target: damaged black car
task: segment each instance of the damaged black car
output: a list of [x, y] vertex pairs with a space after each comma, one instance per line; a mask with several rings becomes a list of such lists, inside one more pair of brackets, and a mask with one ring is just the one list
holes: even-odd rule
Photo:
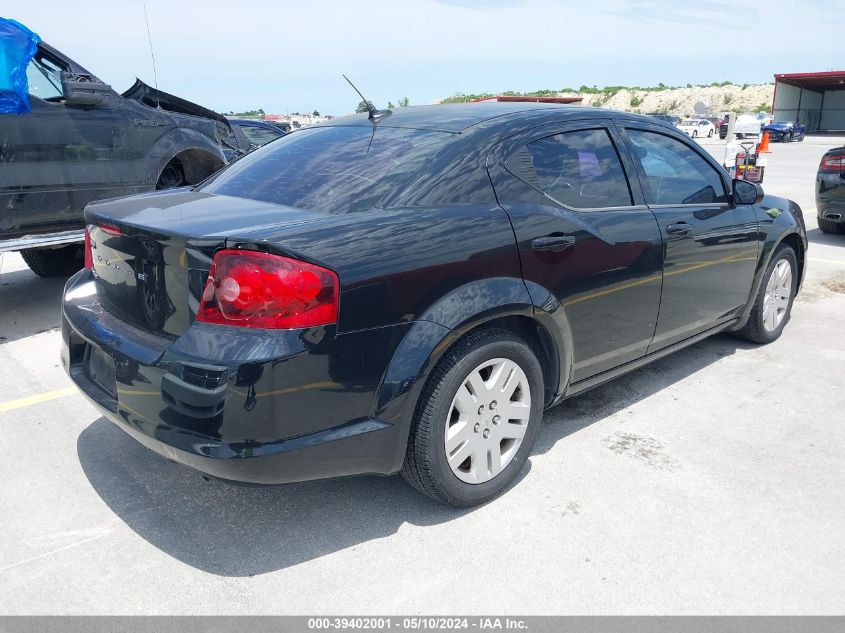
[[[25, 67], [27, 112], [0, 111], [0, 251], [20, 251], [27, 265], [39, 276], [66, 276], [82, 268], [84, 231], [83, 208], [91, 201], [199, 183], [227, 163], [222, 149], [232, 143], [232, 130], [226, 119], [213, 111], [137, 82], [121, 95], [84, 68], [28, 31], [34, 39], [34, 51]], [[6, 28], [26, 28], [6, 20]]]

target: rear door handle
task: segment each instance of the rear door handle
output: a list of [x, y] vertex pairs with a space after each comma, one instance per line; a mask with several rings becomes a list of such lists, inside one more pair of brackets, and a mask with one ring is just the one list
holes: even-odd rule
[[666, 228], [666, 232], [671, 235], [686, 235], [693, 229], [693, 225], [682, 221], [677, 223], [668, 225]]
[[575, 237], [570, 235], [548, 235], [550, 236], [539, 237], [532, 240], [532, 249], [537, 251], [556, 252], [561, 252], [575, 244]]

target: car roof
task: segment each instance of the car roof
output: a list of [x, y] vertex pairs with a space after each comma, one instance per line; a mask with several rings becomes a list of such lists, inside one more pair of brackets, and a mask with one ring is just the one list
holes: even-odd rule
[[[389, 117], [381, 119], [377, 124], [381, 127], [394, 127], [460, 133], [473, 127], [499, 120], [511, 122], [516, 118], [538, 125], [554, 121], [609, 118], [640, 121], [674, 129], [670, 123], [653, 117], [616, 110], [576, 105], [567, 105], [525, 102], [471, 102], [460, 104], [414, 106], [394, 109]], [[369, 127], [371, 123], [366, 113], [362, 113], [333, 119], [310, 127], [357, 126]]]
[[[584, 118], [585, 113], [598, 118], [613, 116], [617, 117], [627, 113], [575, 105], [564, 105], [524, 102], [469, 102], [471, 103], [417, 106], [393, 109], [390, 116], [379, 121], [378, 125], [382, 127], [398, 127], [459, 133], [471, 127], [494, 119], [522, 113], [540, 114], [544, 111], [557, 116], [556, 118]], [[371, 125], [367, 114], [363, 113], [333, 119], [313, 127]]]

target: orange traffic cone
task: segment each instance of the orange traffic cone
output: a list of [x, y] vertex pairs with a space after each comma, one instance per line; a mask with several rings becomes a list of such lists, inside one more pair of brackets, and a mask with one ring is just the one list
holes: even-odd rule
[[770, 136], [769, 132], [764, 132], [761, 142], [758, 144], [757, 151], [758, 154], [763, 153], [771, 153], [769, 149], [769, 138]]

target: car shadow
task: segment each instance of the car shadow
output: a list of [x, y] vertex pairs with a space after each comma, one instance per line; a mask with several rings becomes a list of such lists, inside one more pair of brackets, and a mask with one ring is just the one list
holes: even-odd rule
[[835, 246], [845, 246], [845, 234], [828, 234], [823, 232], [817, 228], [807, 229], [807, 238], [810, 243]]
[[58, 329], [60, 325], [60, 311], [62, 292], [67, 278], [39, 278], [28, 269], [6, 272], [0, 272], [0, 344], [13, 341], [51, 330]]
[[[400, 477], [355, 477], [270, 487], [247, 487], [206, 480], [199, 474], [171, 462], [144, 448], [102, 417], [81, 432], [76, 445], [81, 466], [91, 485], [111, 510], [142, 538], [172, 557], [205, 572], [223, 576], [251, 576], [279, 570], [396, 533], [403, 524], [432, 525], [456, 520], [474, 510], [444, 507], [411, 489]], [[719, 335], [570, 400], [546, 413], [534, 453], [543, 453], [572, 434], [692, 374], [747, 345], [737, 339]], [[530, 471], [530, 459], [514, 486]]]

